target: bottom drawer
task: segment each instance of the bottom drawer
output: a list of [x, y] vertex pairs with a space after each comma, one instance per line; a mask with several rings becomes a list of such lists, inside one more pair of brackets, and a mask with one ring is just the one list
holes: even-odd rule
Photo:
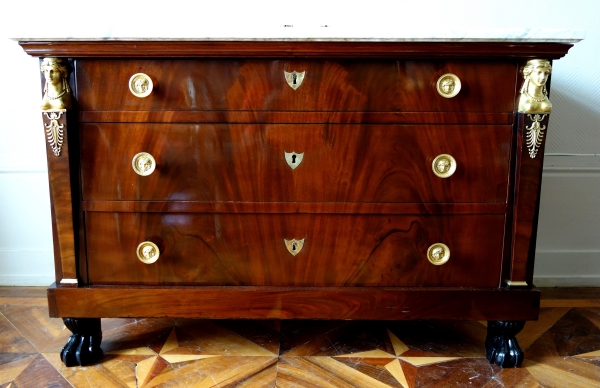
[[[272, 286], [472, 286], [499, 287], [504, 229], [504, 214], [465, 215], [365, 215], [243, 214], [215, 214], [117, 213], [87, 212], [86, 220], [87, 258], [90, 284], [241, 285]], [[159, 250], [158, 260], [150, 264], [143, 263], [137, 256], [138, 245], [147, 240], [154, 242]], [[449, 252], [449, 260], [441, 265], [430, 262], [428, 253], [434, 262]], [[443, 243], [448, 248], [429, 249], [435, 243]], [[151, 248], [146, 257], [156, 258]]]

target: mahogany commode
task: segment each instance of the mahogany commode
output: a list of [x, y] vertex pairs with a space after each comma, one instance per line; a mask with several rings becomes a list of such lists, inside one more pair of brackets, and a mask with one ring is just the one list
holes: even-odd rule
[[551, 60], [565, 56], [572, 43], [492, 42], [391, 42], [275, 41], [19, 41], [28, 54], [46, 58], [42, 61], [43, 115], [47, 146], [55, 249], [56, 283], [48, 289], [50, 316], [63, 318], [73, 334], [60, 355], [66, 365], [84, 365], [100, 359], [101, 317], [164, 317], [284, 319], [488, 319], [487, 359], [501, 366], [518, 366], [524, 357], [514, 337], [526, 320], [538, 319], [540, 296], [532, 284], [535, 239], [545, 133], [551, 108], [546, 85]]

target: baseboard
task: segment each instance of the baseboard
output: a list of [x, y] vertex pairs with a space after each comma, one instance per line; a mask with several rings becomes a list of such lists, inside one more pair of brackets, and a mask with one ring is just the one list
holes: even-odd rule
[[536, 257], [534, 275], [534, 284], [539, 287], [595, 287], [600, 286], [600, 250], [537, 250]]
[[537, 287], [600, 287], [600, 275], [590, 275], [592, 276], [580, 277], [534, 277], [534, 285]]
[[48, 286], [54, 282], [54, 272], [53, 249], [0, 249], [0, 286]]
[[600, 286], [600, 241], [599, 237], [600, 223], [598, 216], [598, 198], [600, 198], [600, 155], [546, 155], [544, 161], [544, 176], [542, 186], [534, 276], [534, 285], [545, 287], [575, 287]]
[[38, 276], [16, 275], [0, 275], [0, 286], [48, 286], [52, 284], [55, 280], [53, 276]]
[[544, 155], [544, 165], [543, 170], [545, 175], [552, 174], [596, 174], [600, 173], [600, 155], [597, 154], [593, 155], [571, 155], [549, 154]]

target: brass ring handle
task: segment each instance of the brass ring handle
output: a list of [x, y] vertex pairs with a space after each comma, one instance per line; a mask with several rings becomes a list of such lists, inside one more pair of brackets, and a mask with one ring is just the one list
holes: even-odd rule
[[451, 155], [447, 154], [441, 154], [434, 158], [432, 165], [432, 169], [435, 175], [441, 178], [447, 178], [453, 175], [456, 170], [457, 164], [455, 159]]
[[156, 162], [154, 158], [151, 154], [144, 152], [140, 152], [133, 157], [132, 161], [132, 165], [133, 169], [138, 175], [143, 176], [147, 176], [151, 174], [155, 171], [156, 166]]
[[438, 92], [442, 97], [447, 98], [451, 98], [456, 96], [460, 92], [461, 88], [461, 82], [458, 76], [448, 73], [441, 76], [438, 80], [436, 84], [436, 88]]
[[449, 260], [450, 256], [450, 250], [446, 244], [440, 243], [435, 243], [428, 248], [427, 253], [427, 258], [432, 264], [436, 265], [440, 265], [444, 264]]
[[157, 245], [150, 241], [144, 241], [138, 245], [136, 252], [139, 260], [146, 264], [151, 264], [157, 261], [160, 255], [160, 251]]
[[305, 239], [300, 240], [294, 239], [290, 240], [284, 239], [284, 242], [289, 253], [295, 256], [302, 250], [304, 243]]
[[142, 98], [146, 97], [152, 93], [154, 86], [152, 79], [146, 74], [142, 73], [135, 73], [129, 80], [129, 88], [132, 94], [138, 98]]

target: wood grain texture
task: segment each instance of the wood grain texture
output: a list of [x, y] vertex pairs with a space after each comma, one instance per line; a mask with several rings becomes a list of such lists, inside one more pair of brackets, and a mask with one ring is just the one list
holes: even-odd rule
[[[190, 201], [297, 202], [395, 203], [506, 203], [511, 126], [405, 125], [237, 125], [83, 124], [81, 128], [83, 200], [167, 200]], [[149, 176], [138, 176], [131, 166], [132, 157], [141, 151], [153, 154], [157, 164], [156, 171]], [[439, 178], [432, 172], [432, 160], [440, 154], [450, 154], [456, 159], [457, 171], [449, 178]], [[290, 168], [285, 159], [285, 152], [304, 153], [303, 159], [296, 169]]]
[[[541, 185], [545, 139], [542, 143], [536, 158], [531, 158], [527, 147], [525, 143], [526, 127], [531, 126], [531, 120], [521, 113], [518, 117], [519, 126], [517, 152], [518, 158], [515, 183], [515, 195], [514, 195], [512, 256], [510, 277], [511, 281], [525, 281], [531, 285], [533, 280], [533, 270], [537, 232], [537, 224], [539, 208], [539, 201]], [[540, 124], [548, 127], [548, 115]]]
[[156, 58], [242, 58], [246, 57], [263, 58], [363, 58], [496, 58], [540, 58], [557, 59], [563, 57], [573, 45], [557, 43], [487, 42], [453, 42], [353, 42], [261, 41], [254, 42], [234, 41], [117, 41], [54, 40], [50, 41], [19, 41], [20, 46], [30, 55], [42, 57], [47, 56], [91, 58], [139, 57]]
[[[550, 314], [553, 318], [541, 327], [535, 322], [528, 322], [518, 337], [524, 349], [522, 335], [531, 324], [534, 329], [527, 335], [534, 343], [523, 368], [502, 369], [489, 365], [484, 358], [482, 344], [485, 338], [473, 334], [485, 329], [484, 323], [449, 320], [403, 321], [248, 320], [154, 319], [103, 319], [105, 357], [100, 363], [84, 368], [66, 368], [60, 361], [58, 355], [60, 348], [48, 350], [42, 341], [49, 332], [63, 333], [62, 320], [46, 318], [45, 302], [38, 303], [39, 312], [24, 317], [21, 310], [15, 309], [24, 299], [33, 299], [28, 288], [0, 289], [7, 297], [0, 307], [1, 312], [8, 312], [0, 324], [8, 335], [0, 336], [0, 387], [15, 386], [17, 380], [35, 387], [48, 383], [47, 376], [55, 373], [50, 369], [42, 369], [34, 361], [41, 354], [64, 379], [59, 386], [133, 387], [158, 385], [185, 386], [191, 374], [196, 377], [209, 372], [215, 380], [208, 385], [271, 388], [287, 380], [306, 387], [316, 380], [323, 386], [335, 380], [337, 388], [347, 381], [355, 383], [369, 376], [391, 387], [467, 386], [472, 385], [488, 388], [554, 386], [567, 387], [582, 385], [589, 387], [597, 385], [600, 363], [597, 349], [600, 342], [598, 308], [573, 308], [586, 300], [573, 299], [579, 291], [585, 295], [586, 290], [570, 290], [563, 294], [561, 289], [555, 289], [552, 296], [572, 304], [563, 309], [543, 309], [541, 315]], [[331, 362], [331, 358], [351, 368], [340, 374], [335, 373], [336, 368], [320, 368]], [[265, 349], [279, 357], [274, 364], [265, 363]], [[249, 363], [263, 369], [248, 378]], [[227, 376], [228, 370], [235, 371], [241, 361], [244, 365], [235, 376]], [[23, 347], [28, 341], [44, 348]], [[217, 378], [219, 364], [223, 366]], [[214, 361], [202, 363], [205, 358]]]
[[26, 387], [66, 387], [70, 386], [69, 382], [46, 360], [42, 354], [39, 354], [15, 380], [7, 386]]
[[258, 123], [301, 124], [325, 124], [329, 123], [352, 124], [471, 124], [496, 125], [512, 125], [515, 114], [510, 112], [506, 113], [464, 112], [341, 112], [337, 111], [325, 112], [253, 111], [79, 111], [79, 121], [87, 123], [199, 123]]
[[[70, 58], [76, 66], [72, 78], [78, 124], [72, 119], [71, 158], [62, 166], [49, 164], [51, 186], [57, 173], [74, 187], [70, 198], [52, 195], [57, 257], [63, 257], [63, 235], [74, 243], [70, 270], [84, 285], [78, 288], [51, 287], [48, 294], [50, 315], [69, 318], [146, 317], [396, 320], [429, 318], [510, 321], [537, 319], [540, 301], [537, 289], [503, 289], [503, 280], [531, 282], [543, 151], [532, 161], [522, 143], [523, 119], [515, 113], [521, 67], [530, 58], [556, 59], [565, 55], [571, 45], [508, 43], [274, 42], [29, 41], [21, 44], [27, 53]], [[399, 384], [430, 381], [419, 372], [427, 368], [465, 384], [474, 376], [461, 372], [460, 367], [487, 368], [480, 384], [497, 373], [488, 366], [421, 348], [415, 349], [406, 344], [406, 353], [385, 364], [375, 356], [385, 349], [359, 349], [367, 355], [356, 365], [351, 355], [327, 364], [332, 372], [348, 370]], [[218, 366], [218, 360], [194, 360], [167, 353], [143, 359], [142, 374], [157, 384], [176, 372], [172, 363], [186, 362]], [[142, 100], [130, 94], [127, 84], [132, 74], [144, 71], [155, 80], [156, 90]], [[435, 82], [446, 72], [459, 76], [463, 88], [456, 98], [444, 99], [436, 91]], [[432, 159], [443, 152], [457, 159], [457, 172], [447, 180], [436, 177], [431, 169]], [[157, 158], [157, 170], [146, 178], [134, 174], [130, 159], [143, 150]], [[141, 264], [134, 251], [147, 238], [159, 244], [162, 255], [153, 265]], [[440, 267], [429, 263], [424, 254], [434, 241], [450, 246], [451, 260]], [[284, 71], [307, 71], [303, 84], [295, 91], [284, 81]], [[303, 250], [294, 257], [287, 251], [283, 239], [305, 239]], [[303, 153], [303, 162], [294, 170], [285, 163], [284, 152]], [[68, 219], [75, 227], [65, 235], [57, 225]], [[224, 385], [239, 381], [223, 369]], [[251, 367], [242, 379], [250, 379], [262, 370]], [[58, 259], [60, 281], [64, 267]]]
[[[512, 246], [513, 246], [514, 226], [514, 212], [516, 196], [516, 179], [518, 168], [518, 163], [521, 159], [520, 153], [518, 151], [519, 143], [518, 139], [519, 135], [519, 123], [514, 121], [511, 142], [511, 148], [510, 152], [508, 193], [507, 200], [506, 227], [504, 235], [504, 245], [505, 247], [503, 255], [502, 276], [503, 286], [507, 286], [508, 280], [511, 280], [511, 275], [513, 255]], [[517, 117], [518, 113], [514, 116]]]
[[346, 365], [330, 357], [307, 357], [305, 358], [287, 358], [282, 361], [279, 367], [278, 382], [281, 378], [281, 387], [284, 388], [302, 386], [309, 382], [308, 386], [331, 388], [347, 388], [360, 387], [387, 388], [391, 386], [371, 377], [365, 373], [361, 373]]
[[[365, 216], [258, 215], [213, 214], [87, 213], [87, 221], [89, 277], [91, 284], [193, 284], [218, 285], [321, 286], [478, 286], [497, 287], [499, 283], [504, 221], [504, 215], [452, 216]], [[152, 264], [144, 264], [136, 258], [136, 247], [147, 238], [156, 243], [161, 251], [159, 260]], [[452, 253], [447, 264], [437, 266], [428, 262], [426, 252], [430, 245], [440, 242], [446, 244]], [[287, 250], [283, 239], [305, 239], [303, 249], [294, 257]]]
[[[183, 111], [188, 110], [211, 111], [310, 111], [381, 112], [385, 111], [428, 112], [475, 112], [500, 113], [511, 112], [514, 106], [517, 62], [465, 61], [389, 61], [277, 60], [270, 61], [252, 60], [76, 60], [78, 105], [81, 111]], [[148, 74], [156, 85], [151, 95], [139, 99], [130, 92], [128, 83], [131, 76], [140, 72]], [[436, 81], [445, 73], [455, 73], [461, 80], [462, 88], [455, 98], [444, 98], [436, 91]], [[295, 91], [288, 85], [284, 76], [285, 71], [305, 72], [304, 81]]]
[[104, 212], [155, 212], [162, 213], [166, 212], [225, 213], [260, 213], [264, 214], [279, 213], [310, 214], [444, 214], [504, 214], [507, 208], [507, 204], [497, 203], [409, 203], [330, 203], [302, 202], [242, 202], [238, 201], [224, 202], [157, 201], [83, 201], [83, 211]]
[[342, 319], [402, 320], [407, 319], [458, 319], [490, 320], [502, 318], [514, 320], [534, 320], [539, 314], [539, 290], [504, 290], [489, 288], [447, 288], [442, 291], [444, 296], [440, 299], [441, 291], [435, 288], [364, 288], [360, 287], [320, 288], [236, 287], [149, 287], [103, 286], [101, 287], [59, 288], [52, 287], [48, 288], [51, 316], [122, 317], [174, 317], [205, 318]]
[[[63, 125], [63, 139], [62, 148], [58, 157], [53, 153], [50, 145], [46, 144], [49, 183], [53, 217], [52, 221], [56, 274], [59, 282], [63, 279], [77, 279], [76, 246], [74, 227], [71, 180], [71, 168], [69, 154], [69, 143], [67, 114], [63, 113], [57, 121], [59, 125]], [[44, 126], [50, 125], [50, 121], [46, 115], [42, 114]], [[70, 284], [75, 288], [78, 284]]]

